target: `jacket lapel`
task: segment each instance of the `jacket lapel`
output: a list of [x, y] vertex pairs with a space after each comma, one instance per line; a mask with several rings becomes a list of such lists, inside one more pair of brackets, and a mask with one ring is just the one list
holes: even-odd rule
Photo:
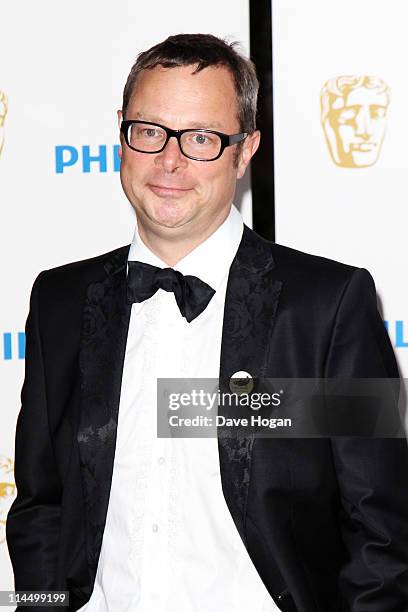
[[106, 278], [100, 282], [93, 283], [89, 285], [84, 306], [79, 360], [81, 384], [81, 413], [77, 439], [79, 444], [80, 466], [84, 491], [87, 532], [87, 558], [93, 584], [96, 572], [106, 518], [113, 470], [122, 375], [131, 306], [126, 300], [126, 265], [129, 246], [117, 250], [105, 265]]
[[[254, 378], [262, 378], [270, 375], [268, 368], [268, 356], [275, 316], [283, 282], [272, 278], [275, 266], [272, 254], [271, 244], [261, 238], [245, 225], [243, 235], [239, 248], [231, 266], [228, 282], [225, 303], [220, 364], [220, 387], [229, 392], [228, 382], [233, 374], [240, 371], [248, 372]], [[219, 433], [218, 442], [222, 487], [227, 504], [242, 539], [245, 544], [244, 523], [245, 511], [250, 479], [250, 472], [253, 436], [226, 435], [221, 429]]]

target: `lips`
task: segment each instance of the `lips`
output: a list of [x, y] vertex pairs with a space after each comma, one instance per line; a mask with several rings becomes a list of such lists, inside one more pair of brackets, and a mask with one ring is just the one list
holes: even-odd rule
[[180, 197], [184, 196], [187, 192], [191, 191], [191, 188], [177, 187], [164, 185], [148, 184], [149, 189], [159, 196], [164, 197]]
[[372, 151], [376, 146], [376, 143], [372, 142], [365, 142], [361, 143], [353, 143], [352, 148], [353, 151], [362, 152], [368, 152]]

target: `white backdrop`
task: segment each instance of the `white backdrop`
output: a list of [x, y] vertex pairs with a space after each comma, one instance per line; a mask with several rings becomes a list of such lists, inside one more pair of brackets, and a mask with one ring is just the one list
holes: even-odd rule
[[[248, 0], [208, 0], [204, 3], [175, 0], [171, 3], [155, 0], [144, 3], [134, 0], [68, 2], [21, 0], [2, 6], [0, 40], [0, 148], [1, 253], [0, 264], [2, 287], [0, 326], [0, 378], [2, 401], [0, 438], [0, 590], [13, 589], [12, 573], [4, 537], [4, 523], [7, 510], [13, 498], [13, 455], [15, 422], [20, 406], [19, 396], [24, 372], [24, 325], [27, 314], [29, 294], [34, 278], [41, 270], [99, 254], [130, 242], [134, 227], [133, 212], [122, 192], [114, 154], [118, 141], [116, 110], [121, 107], [122, 90], [128, 73], [138, 53], [172, 34], [187, 32], [211, 33], [241, 41], [245, 52], [249, 53], [249, 15]], [[246, 176], [237, 199], [247, 223], [251, 224], [251, 200]], [[99, 161], [89, 160], [98, 155]]]
[[272, 0], [274, 88], [274, 114], [277, 241], [301, 250], [367, 268], [375, 279], [384, 317], [388, 321], [389, 333], [404, 375], [408, 377], [408, 295], [404, 282], [407, 274], [406, 235], [408, 188], [408, 78], [405, 67], [408, 48], [407, 28], [408, 4], [399, 0]]

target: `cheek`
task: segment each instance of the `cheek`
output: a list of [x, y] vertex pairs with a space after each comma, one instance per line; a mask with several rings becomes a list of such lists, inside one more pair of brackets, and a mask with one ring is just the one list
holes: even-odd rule
[[122, 180], [126, 185], [132, 185], [135, 190], [142, 187], [145, 176], [147, 172], [148, 160], [142, 158], [136, 153], [130, 157], [128, 154], [123, 154], [121, 162], [121, 168], [120, 168]]
[[[233, 161], [231, 156], [226, 156], [224, 151], [225, 158], [220, 158], [219, 163], [215, 166], [209, 166], [203, 176], [203, 178], [210, 189], [222, 191], [228, 188], [229, 185], [234, 181], [234, 177], [236, 173], [236, 169], [233, 168]], [[207, 163], [211, 165], [211, 162]]]
[[378, 120], [373, 122], [373, 132], [375, 136], [379, 139], [383, 137], [385, 130], [386, 125], [384, 120]]
[[211, 206], [212, 203], [216, 208], [218, 202], [222, 195], [226, 191], [228, 182], [226, 179], [226, 175], [214, 174], [216, 175], [208, 176], [204, 180], [200, 181], [200, 192], [208, 202]]
[[344, 142], [349, 142], [353, 139], [355, 135], [355, 131], [353, 127], [351, 126], [340, 126], [338, 132], [339, 130], [340, 139]]

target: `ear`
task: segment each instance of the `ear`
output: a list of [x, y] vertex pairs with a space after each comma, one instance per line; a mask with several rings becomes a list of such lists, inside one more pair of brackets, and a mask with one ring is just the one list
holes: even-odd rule
[[238, 161], [237, 176], [237, 180], [243, 177], [246, 169], [251, 159], [259, 147], [261, 134], [259, 130], [258, 130], [247, 136], [247, 137], [243, 143], [239, 157]]
[[[118, 109], [117, 113], [118, 121], [118, 126], [120, 130], [120, 128], [123, 117], [122, 111]], [[122, 147], [120, 144], [118, 151], [119, 160], [120, 159], [122, 159]], [[122, 143], [122, 136], [120, 132], [120, 140]]]

